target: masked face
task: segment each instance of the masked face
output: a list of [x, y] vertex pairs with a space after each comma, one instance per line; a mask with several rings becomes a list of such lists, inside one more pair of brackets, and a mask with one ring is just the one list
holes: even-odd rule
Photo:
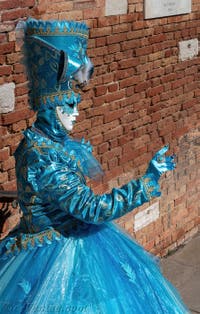
[[56, 110], [57, 116], [59, 120], [63, 126], [67, 131], [72, 131], [74, 125], [76, 121], [77, 116], [79, 115], [77, 107], [77, 105], [72, 105], [74, 106], [68, 109], [70, 110], [64, 110], [63, 107], [56, 107]]

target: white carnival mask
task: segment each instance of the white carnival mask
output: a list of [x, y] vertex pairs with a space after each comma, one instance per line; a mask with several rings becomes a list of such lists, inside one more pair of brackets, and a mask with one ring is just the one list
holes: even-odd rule
[[70, 112], [67, 112], [63, 111], [63, 107], [56, 107], [56, 110], [57, 116], [59, 120], [63, 126], [67, 131], [72, 131], [74, 125], [76, 121], [77, 116], [79, 115], [78, 110], [76, 105], [74, 105], [73, 109], [70, 110]]

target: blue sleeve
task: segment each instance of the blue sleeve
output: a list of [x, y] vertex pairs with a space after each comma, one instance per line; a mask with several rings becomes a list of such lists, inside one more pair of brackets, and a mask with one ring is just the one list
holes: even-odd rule
[[58, 168], [50, 164], [39, 178], [39, 189], [43, 196], [45, 198], [54, 203], [62, 210], [76, 218], [85, 222], [94, 224], [98, 224], [118, 218], [124, 215], [128, 212], [148, 201], [153, 197], [160, 195], [158, 183], [154, 180], [154, 176], [151, 174], [146, 175], [136, 180], [132, 180], [120, 188], [115, 188], [109, 193], [101, 195], [95, 195], [91, 189], [86, 185], [83, 178], [77, 169]]

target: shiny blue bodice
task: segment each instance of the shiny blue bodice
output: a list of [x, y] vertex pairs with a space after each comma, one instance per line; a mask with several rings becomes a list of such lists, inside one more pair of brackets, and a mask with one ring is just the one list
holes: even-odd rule
[[[111, 193], [96, 196], [86, 184], [84, 175], [85, 169], [79, 154], [73, 149], [70, 152], [70, 146], [67, 141], [59, 142], [54, 141], [36, 129], [32, 128], [25, 131], [25, 137], [16, 152], [15, 156], [17, 161], [16, 166], [16, 171], [18, 182], [18, 194], [20, 206], [23, 212], [22, 224], [26, 231], [32, 233], [39, 232], [47, 228], [52, 227], [60, 231], [66, 231], [70, 221], [80, 221], [91, 224], [99, 224], [119, 217], [145, 202], [150, 200], [157, 184], [153, 179], [151, 174], [145, 176], [137, 180], [133, 180], [119, 189], [113, 189]], [[87, 149], [84, 143], [79, 142], [79, 151]]]

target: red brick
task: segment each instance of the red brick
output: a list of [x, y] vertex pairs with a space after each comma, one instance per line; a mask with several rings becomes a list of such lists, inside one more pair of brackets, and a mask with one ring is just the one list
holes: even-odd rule
[[1, 1], [0, 4], [0, 9], [3, 10], [7, 10], [19, 7], [20, 5], [20, 0], [7, 0], [5, 1]]
[[94, 146], [98, 145], [99, 148], [99, 144], [101, 144], [103, 141], [103, 135], [101, 134], [94, 136], [91, 138], [91, 142], [93, 146]]
[[123, 79], [128, 78], [132, 79], [132, 77], [135, 73], [135, 70], [131, 68], [127, 69], [119, 70], [115, 71], [115, 81], [117, 81]]
[[0, 54], [5, 54], [10, 53], [14, 51], [14, 46], [15, 46], [14, 42], [11, 42], [7, 43], [1, 43], [0, 46]]
[[8, 159], [9, 157], [9, 148], [7, 147], [3, 148], [5, 149], [0, 150], [0, 161], [4, 161]]
[[18, 53], [13, 53], [11, 54], [7, 54], [7, 58], [6, 56], [7, 62], [9, 64], [15, 64], [19, 62], [21, 60], [22, 56]]
[[11, 180], [13, 181], [4, 182], [2, 185], [3, 189], [6, 190], [16, 191], [16, 189], [17, 191], [16, 180]]
[[118, 158], [114, 158], [110, 160], [108, 160], [108, 169], [111, 170], [116, 167], [118, 166]]
[[144, 47], [136, 49], [136, 56], [150, 55], [149, 54], [153, 52], [152, 46], [146, 46], [148, 47]]
[[99, 86], [96, 86], [94, 90], [95, 90], [95, 96], [96, 96], [99, 97], [97, 96], [105, 95], [107, 91], [107, 86], [103, 85]]
[[156, 77], [163, 76], [165, 71], [164, 68], [157, 68], [159, 69], [155, 69], [149, 72], [148, 74], [149, 78], [155, 78]]
[[104, 58], [104, 64], [109, 64], [110, 65], [114, 60], [114, 54], [107, 54], [109, 55], [105, 55]]
[[8, 173], [6, 172], [0, 172], [0, 184], [7, 182], [8, 178]]
[[6, 75], [10, 75], [12, 72], [12, 67], [7, 65], [3, 66], [0, 66], [0, 74], [1, 76]]
[[112, 35], [107, 38], [107, 43], [110, 44], [116, 43], [123, 42], [126, 40], [126, 34], [122, 33], [118, 34], [116, 34]]
[[120, 81], [119, 86], [120, 84], [120, 89], [122, 89], [126, 87], [138, 84], [140, 80], [140, 77], [138, 76], [132, 76], [134, 77], [127, 78], [123, 80]]
[[27, 84], [19, 84], [21, 85], [17, 85], [15, 89], [16, 96], [21, 96], [27, 94], [28, 90]]
[[108, 91], [110, 92], [114, 92], [118, 90], [119, 88], [118, 83], [113, 83], [109, 85], [108, 86]]
[[152, 44], [157, 43], [161, 43], [161, 44], [167, 40], [168, 40], [170, 39], [166, 37], [168, 36], [164, 33], [162, 33], [154, 35], [149, 38], [149, 42]]
[[135, 87], [135, 91], [137, 92], [141, 92], [144, 91], [148, 88], [149, 88], [151, 84], [150, 81], [145, 81], [147, 82], [142, 82], [136, 85], [138, 86]]
[[98, 152], [99, 154], [103, 154], [108, 151], [109, 145], [106, 141], [105, 143], [102, 143], [102, 144], [98, 146]]
[[15, 20], [23, 17], [28, 16], [28, 9], [26, 8], [19, 8], [12, 10], [3, 12], [1, 16], [3, 22], [8, 21]]
[[5, 63], [6, 59], [7, 58], [3, 55], [1, 55], [0, 58], [0, 64], [3, 65]]
[[95, 127], [99, 125], [103, 125], [103, 116], [96, 116], [91, 119], [92, 127]]
[[98, 37], [100, 38], [96, 38], [96, 47], [105, 46], [106, 44], [106, 37]]
[[118, 16], [120, 17], [120, 23], [127, 23], [135, 21], [137, 18], [137, 13], [136, 15], [132, 14], [126, 14]]
[[27, 127], [27, 125], [26, 120], [20, 120], [19, 122], [15, 123], [12, 124], [12, 128], [13, 132], [18, 132], [26, 129]]
[[112, 27], [113, 33], [127, 33], [129, 30], [129, 25], [127, 24], [118, 24], [120, 25], [115, 25]]
[[103, 83], [106, 84], [112, 82], [114, 78], [114, 73], [107, 73], [103, 75]]
[[117, 15], [113, 15], [115, 16], [101, 17], [98, 19], [98, 27], [100, 27], [100, 28], [112, 25], [118, 24], [119, 22], [119, 16]]
[[122, 51], [125, 51], [136, 48], [137, 46], [138, 48], [138, 41], [136, 40], [131, 40], [127, 41], [124, 41], [121, 43]]
[[[113, 54], [118, 53], [116, 52], [120, 52], [120, 44], [112, 44], [108, 46], [108, 53]], [[114, 55], [113, 57], [115, 57]]]
[[25, 83], [27, 80], [27, 78], [25, 74], [19, 74], [17, 75], [13, 75], [13, 81], [17, 84], [21, 83]]
[[15, 161], [13, 156], [10, 157], [6, 160], [3, 162], [2, 169], [4, 171], [6, 171], [15, 167]]
[[107, 26], [109, 27], [104, 27], [96, 29], [95, 27], [95, 29], [91, 29], [90, 32], [90, 36], [91, 38], [95, 38], [104, 36], [111, 35], [112, 29], [111, 31], [111, 26]]
[[107, 141], [117, 137], [123, 134], [123, 130], [122, 126], [118, 126], [118, 127], [106, 132], [103, 136], [104, 137], [104, 141]]
[[103, 96], [99, 96], [94, 98], [93, 100], [93, 104], [95, 107], [98, 106], [102, 106], [105, 102], [106, 97], [104, 94]]
[[108, 47], [101, 47], [93, 49], [93, 53], [89, 54], [92, 56], [90, 57], [98, 56], [107, 55], [108, 51]]
[[[8, 132], [7, 127], [3, 126], [0, 125], [0, 138], [1, 138], [6, 135], [8, 134]], [[2, 123], [2, 120], [0, 115], [0, 123]]]
[[14, 67], [14, 73], [18, 74], [19, 73], [24, 73], [25, 69], [24, 65], [22, 64], [15, 64]]
[[104, 123], [108, 123], [117, 119], [121, 118], [125, 113], [126, 109], [123, 109], [125, 108], [119, 110], [107, 112], [104, 118]]
[[113, 148], [113, 149], [108, 151], [103, 154], [102, 161], [103, 163], [116, 157], [116, 156], [120, 157], [122, 152], [122, 148], [120, 147], [115, 147], [117, 148]]
[[91, 18], [95, 18], [100, 16], [102, 11], [102, 7], [101, 9], [94, 8], [96, 9], [92, 8], [91, 9], [89, 8], [85, 10], [83, 10], [83, 19], [86, 20]]
[[145, 21], [136, 21], [132, 23], [133, 29], [134, 30], [138, 29], [142, 29], [145, 28], [146, 25], [144, 24], [146, 24]]
[[35, 0], [20, 0], [20, 7], [33, 7], [35, 4]]
[[30, 118], [34, 113], [30, 110], [27, 108], [25, 109], [23, 109], [9, 113], [5, 114], [2, 114], [2, 124], [5, 125], [13, 124], [14, 123], [20, 121], [24, 119]]
[[16, 180], [16, 175], [15, 166], [13, 169], [9, 169], [8, 172], [8, 180], [11, 181]]
[[106, 97], [106, 102], [109, 102], [107, 103], [121, 99], [125, 97], [125, 90], [121, 90], [119, 91], [115, 91], [117, 92], [107, 94]]
[[151, 88], [147, 91], [147, 95], [150, 97], [154, 96], [158, 94], [162, 93], [164, 88], [163, 89], [163, 85], [159, 85], [161, 86], [157, 86], [153, 88]]
[[123, 59], [119, 61], [119, 67], [120, 69], [124, 69], [134, 67], [138, 65], [139, 63], [139, 59], [137, 58], [130, 58], [128, 59]]
[[[96, 2], [95, 2], [92, 0], [85, 0], [83, 1], [77, 1], [73, 4], [73, 8], [76, 9], [83, 9], [92, 8], [96, 7]], [[72, 9], [71, 7], [70, 9]]]

